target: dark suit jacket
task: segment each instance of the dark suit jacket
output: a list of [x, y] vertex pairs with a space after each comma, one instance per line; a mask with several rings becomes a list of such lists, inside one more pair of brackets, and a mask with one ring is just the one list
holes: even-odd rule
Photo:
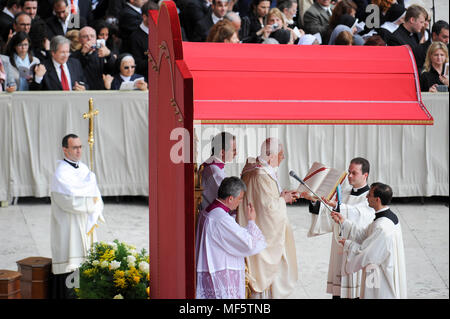
[[105, 90], [102, 74], [113, 74], [116, 60], [112, 53], [106, 58], [100, 58], [96, 50], [92, 54], [83, 55], [80, 49], [71, 54], [71, 57], [79, 60], [83, 68], [86, 79], [90, 89], [93, 90]]
[[[44, 76], [40, 84], [37, 83], [33, 80], [30, 84], [30, 90], [62, 90], [62, 85], [59, 79], [51, 58], [50, 58], [42, 63], [45, 65], [47, 71]], [[85, 83], [86, 89], [89, 89], [82, 67], [80, 63], [77, 59], [70, 58], [67, 62], [67, 66], [69, 70], [71, 80], [72, 88], [77, 80], [78, 84], [81, 81]]]
[[7, 42], [7, 37], [8, 39], [9, 32], [12, 28], [14, 19], [10, 17], [10, 16], [3, 12], [0, 12], [0, 35], [5, 43]]
[[[119, 74], [116, 74], [111, 84], [111, 90], [119, 90], [122, 83], [123, 82], [124, 82], [122, 78], [121, 78]], [[138, 74], [133, 74], [130, 79], [130, 81], [134, 81], [135, 79], [143, 77], [142, 75]]]
[[[62, 26], [60, 22], [56, 16], [53, 16], [46, 20], [47, 28], [47, 35], [49, 40], [51, 40], [54, 36], [59, 35], [65, 35]], [[80, 16], [80, 21], [79, 25], [75, 25], [75, 21], [71, 21], [73, 22], [73, 26], [71, 28], [69, 23], [69, 27], [67, 29], [67, 31], [75, 29], [79, 30], [80, 29], [87, 25], [86, 19], [84, 17]]]
[[188, 0], [188, 1], [180, 15], [181, 23], [186, 33], [186, 36], [189, 41], [193, 41], [195, 27], [198, 21], [199, 21], [207, 14], [211, 12], [209, 7], [206, 4], [205, 0]]
[[326, 11], [321, 8], [320, 5], [316, 2], [304, 13], [303, 22], [304, 20], [305, 32], [308, 34], [314, 34], [320, 32], [322, 39], [322, 43], [328, 43], [328, 38], [327, 33], [330, 16], [327, 15]]
[[410, 46], [414, 55], [419, 72], [422, 67], [425, 60], [426, 52], [424, 50], [425, 46], [420, 44], [420, 36], [416, 33], [411, 33], [405, 28], [402, 23], [387, 41], [387, 44], [391, 46], [405, 45], [406, 44]]
[[148, 49], [148, 36], [140, 27], [130, 37], [130, 52], [133, 56], [135, 60], [136, 64], [136, 73], [143, 74], [147, 81], [148, 75], [148, 57], [145, 53]]
[[124, 43], [123, 44], [123, 52], [128, 52], [129, 47], [129, 43], [128, 39], [131, 34], [139, 28], [139, 26], [142, 22], [142, 15], [128, 5], [125, 5], [120, 13], [119, 18], [119, 34]]
[[195, 28], [193, 39], [190, 41], [199, 42], [204, 42], [206, 39], [208, 35], [209, 31], [214, 24], [213, 22], [211, 13], [207, 13], [200, 21], [199, 20]]

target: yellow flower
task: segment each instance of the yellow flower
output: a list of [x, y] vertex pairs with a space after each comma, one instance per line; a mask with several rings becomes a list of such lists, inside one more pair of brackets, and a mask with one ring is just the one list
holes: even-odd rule
[[95, 268], [90, 268], [92, 269], [87, 269], [83, 271], [83, 274], [88, 277], [92, 277], [95, 274], [96, 270]]
[[107, 250], [106, 250], [104, 254], [100, 257], [100, 261], [110, 261], [114, 260], [115, 256], [115, 254], [114, 250], [110, 249], [109, 249]]
[[135, 267], [130, 267], [130, 268], [127, 272], [127, 276], [128, 280], [131, 284], [135, 283], [139, 283], [141, 276], [138, 271]]
[[117, 287], [121, 288], [125, 288], [126, 286], [126, 281], [124, 277], [125, 275], [124, 271], [118, 270], [116, 270], [113, 276], [114, 278], [114, 282]]

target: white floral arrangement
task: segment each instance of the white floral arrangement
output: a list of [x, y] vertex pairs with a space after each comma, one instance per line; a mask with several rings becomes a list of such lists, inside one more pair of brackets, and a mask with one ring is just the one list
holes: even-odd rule
[[101, 242], [95, 243], [86, 260], [79, 268], [80, 280], [80, 287], [74, 290], [78, 298], [83, 299], [144, 299], [149, 298], [149, 256], [144, 248], [138, 253], [134, 246], [114, 240], [114, 242], [110, 243]]

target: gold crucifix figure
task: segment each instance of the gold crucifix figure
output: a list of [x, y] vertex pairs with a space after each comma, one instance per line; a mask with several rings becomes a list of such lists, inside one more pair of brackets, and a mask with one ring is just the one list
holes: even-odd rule
[[94, 135], [94, 116], [98, 115], [99, 111], [97, 110], [93, 111], [93, 98], [89, 98], [89, 112], [83, 114], [83, 118], [85, 119], [89, 119], [89, 133], [88, 142], [90, 150], [90, 170], [93, 171], [93, 155]]

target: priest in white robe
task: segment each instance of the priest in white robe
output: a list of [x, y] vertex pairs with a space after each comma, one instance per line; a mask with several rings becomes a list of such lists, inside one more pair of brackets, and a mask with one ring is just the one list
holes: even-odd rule
[[230, 213], [237, 208], [243, 197], [246, 189], [245, 184], [237, 177], [228, 177], [223, 180], [218, 191], [218, 196], [199, 216], [196, 235], [196, 254], [197, 276], [196, 299], [245, 299], [245, 264], [244, 257], [258, 253], [266, 247], [264, 237], [255, 222], [256, 215], [254, 207], [249, 203], [245, 210], [246, 217], [249, 221], [245, 228], [238, 225]]
[[269, 138], [261, 145], [261, 155], [256, 158], [249, 158], [242, 172], [242, 179], [248, 188], [238, 212], [238, 221], [240, 225], [245, 227], [248, 221], [243, 212], [248, 203], [253, 203], [256, 211], [256, 223], [261, 230], [267, 242], [267, 248], [260, 253], [246, 258], [248, 273], [249, 287], [251, 291], [249, 298], [254, 299], [285, 298], [291, 294], [298, 280], [298, 273], [295, 243], [291, 226], [287, 214], [286, 203], [292, 203], [296, 198], [297, 193], [293, 191], [286, 191], [282, 189], [277, 174], [277, 169], [284, 158], [283, 146], [277, 138]]
[[[330, 214], [330, 210], [319, 201], [315, 201], [312, 197], [305, 193], [301, 193], [302, 196], [312, 201], [309, 207], [311, 214], [311, 226], [308, 233], [308, 237], [316, 236], [328, 233], [333, 233], [330, 254], [327, 284], [326, 292], [332, 295], [334, 299], [343, 298], [360, 298], [361, 275], [361, 271], [342, 276], [341, 273], [343, 248], [337, 241], [339, 234], [339, 226], [335, 224]], [[342, 195], [342, 202], [338, 208], [338, 203], [332, 200], [326, 201], [332, 209], [339, 211], [344, 217], [361, 227], [365, 227], [371, 223], [375, 216], [375, 211], [369, 206], [366, 198], [369, 188], [367, 181], [370, 170], [370, 163], [364, 158], [358, 157], [351, 160], [348, 170], [348, 185], [343, 186]]]
[[68, 297], [65, 282], [66, 277], [78, 268], [85, 260], [93, 242], [97, 241], [95, 228], [98, 222], [105, 222], [102, 214], [103, 208], [103, 202], [98, 188], [95, 174], [81, 161], [82, 147], [79, 137], [74, 134], [69, 134], [63, 138], [62, 144], [64, 159], [59, 161], [51, 182], [51, 232], [52, 272], [55, 276], [54, 298]]
[[202, 200], [200, 210], [201, 211], [208, 207], [217, 197], [217, 193], [222, 180], [226, 177], [225, 170], [225, 163], [233, 160], [236, 155], [236, 140], [235, 136], [227, 132], [221, 132], [212, 139], [211, 144], [211, 156], [200, 166], [201, 178], [201, 185], [203, 189], [202, 194]]
[[356, 271], [362, 270], [361, 299], [402, 299], [407, 298], [407, 291], [404, 248], [401, 227], [398, 217], [389, 208], [389, 204], [392, 198], [392, 190], [390, 186], [380, 183], [373, 183], [367, 196], [369, 204], [376, 212], [374, 221], [365, 227], [360, 227], [337, 212], [332, 213], [334, 220], [342, 224], [342, 238], [340, 242], [344, 248], [342, 275], [347, 275]]

